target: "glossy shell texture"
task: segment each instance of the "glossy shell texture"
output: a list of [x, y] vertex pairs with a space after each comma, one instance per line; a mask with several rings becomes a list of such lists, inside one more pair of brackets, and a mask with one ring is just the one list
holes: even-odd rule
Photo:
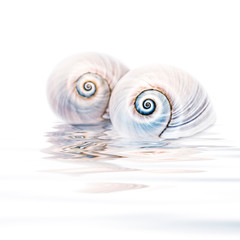
[[64, 60], [54, 70], [49, 79], [47, 89], [47, 94], [49, 102], [54, 112], [67, 122], [71, 124], [94, 124], [106, 118], [109, 118], [108, 113], [108, 105], [111, 93], [117, 82], [129, 69], [117, 60], [109, 56], [95, 53], [85, 53], [81, 54], [75, 55]]
[[137, 69], [130, 71], [119, 81], [114, 90], [111, 97], [109, 107], [111, 121], [120, 134], [124, 136], [140, 138], [153, 138], [160, 137], [166, 139], [173, 139], [190, 136], [200, 132], [207, 128], [215, 122], [215, 115], [213, 111], [211, 103], [205, 91], [198, 81], [187, 73], [179, 69], [169, 66], [155, 65]]

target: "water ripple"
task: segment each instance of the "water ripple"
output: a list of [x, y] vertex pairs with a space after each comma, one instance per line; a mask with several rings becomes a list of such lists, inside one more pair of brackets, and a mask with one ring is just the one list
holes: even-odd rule
[[[213, 131], [209, 131], [190, 138], [169, 141], [160, 139], [154, 142], [150, 141], [136, 140], [127, 139], [119, 137], [112, 127], [108, 120], [96, 125], [78, 125], [58, 124], [54, 126], [53, 131], [47, 133], [46, 136], [51, 146], [43, 151], [48, 154], [48, 158], [54, 160], [68, 162], [73, 162], [76, 164], [74, 168], [58, 169], [52, 169], [47, 171], [77, 176], [89, 176], [84, 181], [88, 183], [87, 188], [78, 191], [82, 192], [101, 193], [156, 187], [152, 182], [160, 181], [161, 184], [170, 180], [167, 176], [174, 176], [179, 179], [179, 175], [194, 174], [193, 181], [199, 179], [198, 175], [208, 171], [204, 164], [204, 161], [212, 161], [221, 159], [221, 156], [232, 154], [236, 158], [240, 156], [240, 149], [235, 147], [226, 145], [226, 141], [220, 137]], [[99, 176], [104, 172], [104, 177]], [[162, 176], [166, 176], [163, 182]], [[217, 179], [213, 177], [212, 181]]]

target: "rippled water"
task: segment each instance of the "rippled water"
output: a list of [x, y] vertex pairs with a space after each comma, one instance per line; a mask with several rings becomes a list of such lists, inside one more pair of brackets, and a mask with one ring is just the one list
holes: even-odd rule
[[234, 160], [238, 165], [238, 158], [240, 161], [240, 148], [228, 145], [225, 139], [220, 138], [217, 133], [210, 129], [209, 131], [190, 138], [175, 140], [160, 140], [157, 142], [145, 141], [140, 139], [136, 140], [117, 137], [119, 136], [112, 128], [110, 123], [107, 121], [97, 125], [74, 125], [60, 124], [55, 126], [54, 131], [47, 133], [47, 139], [52, 145], [44, 151], [50, 154], [49, 159], [75, 163], [74, 167], [61, 170], [51, 170], [54, 172], [71, 175], [86, 176], [86, 187], [78, 190], [80, 192], [97, 193], [105, 193], [145, 188], [156, 189], [169, 187], [170, 182], [172, 187], [173, 181], [177, 184], [185, 182], [193, 182], [197, 183], [210, 182], [223, 182], [227, 183], [240, 181], [240, 176], [231, 173], [219, 171], [219, 167], [226, 168], [233, 167]]
[[236, 239], [240, 238], [240, 147], [222, 135], [221, 126], [216, 126], [201, 134], [189, 138], [174, 140], [145, 141], [141, 139], [135, 140], [121, 138], [112, 128], [110, 123], [106, 121], [98, 125], [87, 126], [79, 125], [56, 124], [44, 137], [45, 142], [48, 146], [41, 150], [28, 148], [18, 147], [25, 146], [24, 139], [13, 146], [10, 138], [9, 147], [5, 149], [4, 162], [8, 167], [4, 170], [0, 169], [0, 224], [2, 239], [15, 239], [19, 236], [24, 236], [24, 239], [141, 239]]
[[[104, 201], [116, 204], [115, 207], [126, 209], [119, 213], [114, 207], [113, 215], [103, 217], [103, 220], [112, 226], [119, 225], [125, 229], [132, 228], [141, 232], [145, 230], [154, 232], [154, 237], [161, 236], [174, 237], [175, 232], [178, 238], [184, 239], [188, 236], [203, 239], [216, 237], [219, 239], [240, 238], [240, 177], [239, 173], [240, 149], [236, 146], [231, 146], [226, 139], [220, 137], [215, 127], [202, 134], [197, 135], [191, 138], [175, 140], [160, 140], [156, 142], [120, 138], [107, 121], [99, 125], [89, 126], [73, 126], [62, 124], [56, 125], [53, 131], [46, 134], [51, 147], [46, 150], [52, 160], [62, 161], [75, 164], [66, 169], [50, 170], [56, 173], [80, 177], [81, 185], [76, 191], [81, 194], [102, 194]], [[121, 192], [115, 198], [109, 197], [109, 193]]]

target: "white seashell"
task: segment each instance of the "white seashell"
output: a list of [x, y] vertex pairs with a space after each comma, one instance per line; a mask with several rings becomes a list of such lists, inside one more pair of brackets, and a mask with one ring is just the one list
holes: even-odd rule
[[171, 139], [190, 136], [194, 134], [198, 133], [207, 128], [215, 122], [215, 115], [208, 97], [201, 84], [188, 74], [176, 68], [168, 66], [155, 65], [153, 66], [145, 67], [130, 71], [121, 79], [115, 87], [111, 97], [109, 107], [110, 117], [113, 125], [122, 135], [141, 138], [151, 137], [159, 137], [167, 139]]
[[104, 118], [109, 118], [108, 113], [108, 105], [111, 92], [117, 82], [128, 70], [123, 64], [109, 56], [101, 54], [91, 53], [86, 53], [82, 54], [76, 55], [65, 60], [58, 65], [52, 74], [49, 79], [47, 90], [47, 95], [51, 106], [54, 112], [60, 116], [69, 123], [74, 124], [90, 124], [99, 122]]

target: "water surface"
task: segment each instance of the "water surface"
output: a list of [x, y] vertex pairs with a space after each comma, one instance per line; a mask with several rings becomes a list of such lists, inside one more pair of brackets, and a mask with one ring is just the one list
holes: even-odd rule
[[[224, 137], [221, 133], [221, 127], [217, 126], [190, 138], [171, 140], [147, 141], [143, 139], [134, 140], [119, 137], [117, 133], [113, 130], [110, 123], [107, 121], [97, 125], [86, 126], [80, 125], [55, 124], [45, 135], [45, 141], [48, 146], [40, 149], [18, 149], [15, 145], [15, 151], [7, 151], [3, 158], [9, 163], [9, 170], [1, 173], [0, 178], [1, 187], [0, 196], [1, 206], [0, 225], [4, 239], [14, 239], [13, 235], [25, 236], [25, 239], [45, 239], [51, 238], [64, 239], [94, 239], [98, 238], [111, 239], [147, 239], [239, 239], [240, 235], [240, 147]], [[38, 238], [33, 236], [33, 232], [38, 233]]]
[[[85, 176], [91, 183], [88, 189], [83, 190], [90, 192], [111, 192], [153, 187], [167, 185], [168, 182], [205, 182], [237, 182], [240, 178], [239, 176], [227, 171], [234, 163], [238, 164], [238, 159], [240, 159], [240, 152], [238, 147], [229, 145], [225, 139], [220, 137], [215, 131], [215, 129], [211, 129], [201, 134], [189, 138], [174, 140], [169, 140], [159, 139], [159, 141], [153, 141], [141, 139], [130, 139], [119, 137], [117, 132], [114, 131], [110, 123], [107, 121], [97, 125], [77, 125], [59, 124], [55, 126], [53, 131], [46, 133], [47, 139], [51, 144], [50, 148], [43, 150], [49, 154], [48, 159], [67, 162], [71, 163], [75, 163], [74, 167], [61, 170], [49, 170], [55, 172], [70, 175], [81, 176]], [[219, 167], [226, 168], [224, 172], [218, 175]], [[108, 182], [102, 182], [103, 177]], [[224, 166], [219, 164], [227, 163]]]

